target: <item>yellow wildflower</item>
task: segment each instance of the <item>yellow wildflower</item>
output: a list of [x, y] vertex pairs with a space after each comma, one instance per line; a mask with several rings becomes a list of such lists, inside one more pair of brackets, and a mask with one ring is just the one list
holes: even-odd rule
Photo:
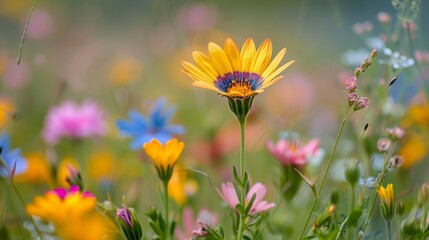
[[114, 84], [121, 85], [127, 85], [141, 78], [142, 73], [142, 69], [141, 64], [137, 59], [129, 57], [125, 58], [120, 58], [113, 62], [110, 67], [108, 73], [110, 79]]
[[426, 154], [427, 150], [426, 151], [425, 139], [421, 136], [418, 134], [408, 134], [409, 137], [404, 141], [403, 145], [399, 151], [399, 155], [403, 156], [404, 160], [402, 167], [407, 168], [408, 168], [421, 161]]
[[199, 87], [209, 89], [229, 98], [246, 98], [257, 95], [282, 78], [279, 74], [295, 61], [291, 61], [279, 67], [278, 67], [287, 50], [284, 47], [271, 62], [272, 52], [272, 43], [270, 39], [266, 39], [257, 50], [252, 39], [248, 38], [243, 45], [240, 52], [233, 40], [229, 38], [225, 41], [223, 49], [215, 43], [210, 42], [208, 45], [209, 57], [200, 51], [194, 51], [193, 55], [196, 65], [183, 61], [184, 72], [194, 80], [193, 85]]
[[23, 173], [15, 177], [15, 180], [21, 182], [41, 183], [45, 183], [52, 184], [53, 182], [52, 171], [51, 166], [44, 154], [36, 152], [26, 155], [25, 158], [27, 161], [27, 170]]
[[106, 239], [113, 239], [114, 233], [107, 230], [113, 228], [107, 219], [106, 219], [95, 211], [96, 201], [95, 196], [88, 192], [81, 193], [78, 187], [75, 186], [70, 188], [68, 191], [62, 188], [47, 192], [44, 197], [39, 196], [35, 198], [33, 203], [27, 205], [27, 212], [31, 215], [37, 216], [47, 221], [51, 221], [54, 225], [57, 233], [61, 239], [70, 240], [83, 240]]
[[14, 109], [13, 104], [9, 99], [0, 98], [0, 130], [4, 128], [10, 117]]
[[394, 197], [394, 193], [393, 184], [388, 184], [386, 188], [382, 186], [380, 186], [377, 190], [377, 192], [381, 201], [381, 208], [382, 214], [385, 219], [385, 220], [389, 221], [393, 218], [395, 211]]
[[111, 179], [114, 172], [114, 167], [113, 163], [114, 161], [113, 156], [111, 152], [106, 150], [101, 150], [103, 151], [98, 151], [93, 153], [90, 157], [88, 162], [88, 166], [89, 176], [93, 179], [99, 182], [107, 179]]
[[386, 188], [385, 188], [382, 186], [379, 187], [377, 191], [380, 198], [382, 202], [386, 203], [388, 207], [390, 207], [393, 201], [394, 192], [393, 185], [393, 184], [388, 184]]
[[164, 145], [156, 139], [152, 139], [149, 143], [144, 143], [143, 147], [146, 153], [152, 161], [157, 167], [157, 168], [161, 168], [165, 170], [170, 167], [171, 169], [175, 165], [184, 147], [184, 143], [177, 140], [177, 139], [173, 138], [165, 143]]

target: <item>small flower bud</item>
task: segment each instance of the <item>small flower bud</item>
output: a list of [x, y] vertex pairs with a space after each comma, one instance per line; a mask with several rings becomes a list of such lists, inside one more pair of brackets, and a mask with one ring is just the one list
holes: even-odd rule
[[358, 67], [359, 68], [356, 68], [354, 72], [354, 76], [357, 78], [359, 78], [359, 76], [362, 71], [362, 69]]
[[356, 101], [356, 106], [355, 110], [359, 110], [363, 108], [365, 108], [369, 106], [369, 99], [366, 97], [359, 97]]
[[375, 59], [378, 55], [378, 51], [375, 49], [373, 49], [370, 54], [370, 57], [371, 61]]
[[119, 225], [124, 238], [127, 240], [142, 239], [143, 234], [141, 225], [134, 210], [135, 209], [130, 209], [125, 205], [123, 205], [123, 208], [117, 209], [117, 212], [116, 221]]
[[353, 76], [354, 77], [350, 77], [345, 81], [345, 85], [346, 89], [350, 91], [350, 92], [354, 92], [357, 87], [357, 78]]
[[339, 201], [339, 195], [338, 190], [334, 189], [331, 194], [330, 200], [333, 205], [338, 205]]
[[391, 158], [390, 157], [389, 163], [390, 167], [395, 168], [393, 169], [397, 169], [401, 167], [404, 161], [404, 158], [402, 156], [396, 155]]
[[67, 167], [68, 177], [67, 175], [66, 180], [70, 185], [71, 186], [79, 186], [79, 189], [84, 189], [83, 184], [84, 186], [83, 181], [81, 175], [77, 169], [73, 166], [69, 164], [67, 164], [66, 169]]
[[392, 142], [388, 139], [384, 138], [378, 140], [377, 145], [378, 151], [382, 152], [383, 153], [388, 151], [390, 147], [391, 143]]
[[378, 188], [377, 192], [381, 201], [381, 211], [383, 216], [386, 221], [389, 221], [394, 217], [395, 211], [394, 192], [393, 185], [389, 183], [385, 189], [382, 185]]
[[391, 19], [391, 17], [388, 13], [384, 12], [381, 12], [377, 14], [377, 18], [380, 23], [385, 24], [389, 23]]
[[399, 201], [397, 204], [396, 209], [396, 213], [400, 216], [404, 214], [405, 210], [405, 205], [403, 201]]
[[349, 163], [345, 171], [345, 176], [348, 182], [353, 186], [358, 182], [360, 176], [360, 172], [357, 164], [355, 163]]
[[402, 138], [405, 134], [405, 132], [402, 128], [398, 127], [393, 127], [395, 128], [388, 128], [386, 131], [390, 139], [391, 138], [393, 140], [397, 140]]
[[429, 185], [428, 183], [424, 183], [420, 189], [418, 195], [418, 200], [420, 204], [427, 204], [429, 200]]
[[348, 94], [348, 98], [349, 106], [351, 106], [357, 101], [358, 97], [357, 93], [356, 92], [352, 92]]

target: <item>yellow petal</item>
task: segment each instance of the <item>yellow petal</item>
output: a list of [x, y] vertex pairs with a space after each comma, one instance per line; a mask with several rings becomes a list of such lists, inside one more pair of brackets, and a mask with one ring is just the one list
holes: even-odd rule
[[192, 54], [195, 61], [198, 67], [208, 76], [212, 79], [215, 80], [219, 75], [213, 67], [212, 63], [209, 57], [207, 56], [203, 53], [198, 51], [194, 51]]
[[268, 76], [265, 79], [264, 77], [264, 82], [262, 86], [261, 87], [261, 88], [265, 88], [267, 86], [263, 87], [265, 85], [272, 85], [269, 82], [272, 80], [285, 69], [295, 62], [296, 61], [291, 61], [287, 63], [280, 67]]
[[245, 72], [250, 72], [252, 63], [254, 56], [256, 53], [256, 48], [252, 38], [248, 38], [243, 45], [241, 51], [240, 55], [242, 62], [242, 71]]
[[269, 66], [265, 69], [261, 76], [263, 77], [261, 78], [265, 78], [271, 74], [277, 68], [284, 56], [286, 52], [286, 48], [283, 48], [276, 56], [272, 61]]
[[265, 69], [266, 69], [270, 62], [272, 53], [272, 44], [270, 39], [266, 39], [260, 46], [257, 51], [253, 60], [250, 72], [255, 73], [261, 75]]
[[211, 84], [209, 84], [205, 82], [199, 81], [195, 81], [197, 82], [193, 82], [192, 85], [197, 87], [209, 89], [215, 91], [220, 94], [225, 95], [226, 93], [221, 91], [213, 85]]
[[184, 69], [183, 71], [194, 80], [197, 81], [202, 81], [210, 83], [212, 83], [214, 79], [213, 79], [202, 71], [199, 68], [192, 64], [188, 62], [183, 61], [181, 65], [185, 68]]
[[231, 64], [232, 70], [235, 71], [240, 71], [242, 70], [241, 63], [242, 65], [240, 54], [238, 49], [234, 41], [230, 38], [229, 38], [225, 41], [224, 46], [224, 50]]
[[213, 67], [217, 72], [219, 76], [223, 76], [228, 73], [232, 73], [232, 68], [227, 56], [226, 55], [223, 49], [216, 44], [211, 42], [208, 44], [208, 48], [210, 55], [210, 59], [212, 63]]

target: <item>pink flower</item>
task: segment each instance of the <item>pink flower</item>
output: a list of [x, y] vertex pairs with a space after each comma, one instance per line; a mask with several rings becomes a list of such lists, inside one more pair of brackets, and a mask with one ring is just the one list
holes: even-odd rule
[[357, 109], [360, 109], [365, 108], [369, 106], [369, 99], [366, 97], [359, 97], [356, 102]]
[[106, 124], [104, 112], [99, 108], [95, 102], [87, 100], [80, 107], [73, 102], [67, 101], [58, 106], [51, 108], [46, 118], [43, 133], [43, 139], [50, 144], [56, 144], [61, 137], [78, 138], [85, 138], [104, 135], [107, 126]]
[[385, 24], [389, 22], [390, 22], [391, 18], [391, 16], [387, 13], [383, 12], [380, 12], [377, 14], [377, 18], [380, 23]]
[[357, 78], [353, 76], [354, 77], [350, 77], [345, 81], [345, 85], [346, 89], [350, 91], [351, 92], [353, 92], [357, 87]]
[[298, 168], [308, 163], [309, 158], [313, 157], [317, 153], [319, 146], [319, 142], [317, 139], [313, 139], [305, 145], [303, 147], [300, 141], [289, 141], [285, 139], [281, 139], [275, 144], [270, 140], [267, 145], [270, 152], [285, 166], [289, 166], [291, 165]]
[[205, 236], [206, 232], [204, 230], [204, 226], [214, 226], [218, 224], [218, 216], [206, 209], [201, 209], [198, 213], [196, 220], [193, 211], [190, 207], [184, 208], [182, 220], [183, 225], [183, 229], [176, 228], [175, 233], [176, 239], [191, 239], [191, 236]]
[[[272, 208], [275, 207], [275, 203], [269, 203], [263, 199], [266, 194], [267, 190], [265, 186], [260, 183], [256, 183], [248, 192], [245, 199], [246, 207], [255, 193], [256, 197], [250, 210], [249, 214], [255, 214], [261, 212], [267, 211]], [[222, 184], [221, 192], [218, 192], [227, 204], [228, 203], [234, 210], [236, 206], [239, 203], [239, 199], [235, 190], [234, 186], [231, 182], [227, 182]]]

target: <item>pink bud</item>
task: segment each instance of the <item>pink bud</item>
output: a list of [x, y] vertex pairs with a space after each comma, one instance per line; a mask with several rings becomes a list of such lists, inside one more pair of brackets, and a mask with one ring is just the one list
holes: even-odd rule
[[387, 152], [390, 147], [391, 143], [392, 142], [388, 139], [384, 138], [380, 139], [379, 139], [377, 143], [377, 147], [380, 152]]
[[395, 127], [393, 128], [388, 128], [386, 131], [389, 137], [393, 138], [394, 139], [400, 139], [405, 135], [405, 131], [401, 128], [399, 127]]
[[345, 85], [346, 89], [350, 91], [351, 92], [353, 92], [357, 87], [357, 78], [353, 76], [354, 77], [350, 77], [345, 81]]
[[377, 14], [377, 18], [380, 23], [385, 24], [390, 22], [391, 18], [391, 17], [388, 13], [382, 12], [381, 12]]
[[350, 105], [352, 105], [357, 101], [358, 97], [358, 95], [354, 92], [350, 93], [348, 95], [348, 101]]
[[362, 69], [358, 67], [358, 68], [355, 69], [354, 74], [354, 75], [357, 79], [362, 71]]
[[393, 168], [397, 168], [401, 167], [404, 161], [404, 158], [403, 157], [399, 155], [396, 155], [392, 157], [389, 161], [390, 166]]
[[356, 102], [356, 105], [358, 109], [360, 109], [365, 108], [369, 106], [369, 99], [366, 97], [359, 97]]

